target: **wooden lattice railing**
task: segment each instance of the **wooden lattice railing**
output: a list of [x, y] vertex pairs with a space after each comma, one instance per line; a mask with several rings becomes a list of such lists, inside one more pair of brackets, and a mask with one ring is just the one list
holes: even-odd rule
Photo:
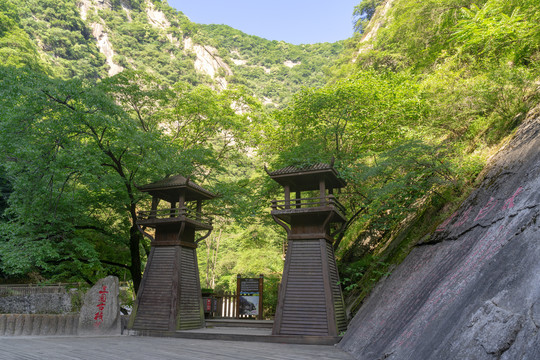
[[324, 207], [328, 206], [333, 207], [337, 210], [343, 214], [347, 213], [344, 207], [333, 195], [327, 195], [324, 197], [296, 198], [288, 200], [272, 200], [272, 210], [280, 210], [299, 209], [320, 207]]
[[184, 207], [180, 208], [161, 209], [146, 211], [139, 211], [137, 219], [140, 220], [162, 219], [173, 218], [188, 218], [196, 221], [202, 223], [209, 224], [213, 223], [211, 217], [204, 214], [195, 210], [189, 209]]

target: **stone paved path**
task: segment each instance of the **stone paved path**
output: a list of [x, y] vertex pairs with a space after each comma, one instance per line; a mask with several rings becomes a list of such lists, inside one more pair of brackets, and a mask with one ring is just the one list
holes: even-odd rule
[[113, 336], [111, 337], [0, 337], [0, 359], [19, 360], [42, 360], [46, 359], [63, 360], [83, 359], [88, 360], [147, 360], [151, 359], [176, 360], [275, 360], [314, 360], [318, 359], [333, 360], [353, 360], [350, 355], [332, 346], [279, 344], [252, 342], [221, 341], [129, 336]]

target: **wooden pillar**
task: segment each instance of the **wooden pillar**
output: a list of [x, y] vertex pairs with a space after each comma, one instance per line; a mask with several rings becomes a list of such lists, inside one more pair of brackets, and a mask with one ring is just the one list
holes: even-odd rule
[[284, 189], [285, 195], [284, 193], [285, 205], [285, 209], [290, 209], [290, 188], [287, 184], [285, 187], [284, 185]]
[[184, 208], [185, 206], [185, 196], [184, 192], [181, 192], [179, 196], [178, 207], [180, 209]]
[[301, 208], [301, 191], [296, 191], [295, 200], [296, 198], [295, 205], [296, 203], [296, 208]]
[[160, 200], [158, 197], [154, 196], [152, 198], [151, 211], [149, 217], [150, 218], [155, 218], [157, 214], [157, 208], [159, 204]]
[[240, 308], [239, 310], [240, 305], [240, 301], [241, 283], [241, 276], [239, 273], [237, 276], [237, 283], [236, 300], [235, 309], [236, 313], [236, 317], [238, 320], [240, 313]]
[[325, 183], [324, 179], [320, 179], [319, 181], [320, 199], [321, 206], [324, 206], [326, 203], [326, 192]]
[[263, 320], [263, 302], [264, 282], [264, 275], [262, 274], [260, 274], [259, 279], [259, 307], [258, 320]]
[[185, 198], [185, 193], [183, 192], [181, 192], [179, 196], [178, 206], [178, 210], [177, 210], [179, 218], [181, 216], [182, 216], [186, 215]]

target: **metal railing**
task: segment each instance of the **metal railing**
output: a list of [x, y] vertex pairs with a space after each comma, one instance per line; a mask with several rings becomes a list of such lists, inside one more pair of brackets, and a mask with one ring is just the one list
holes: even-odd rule
[[164, 219], [175, 218], [188, 218], [196, 221], [202, 223], [211, 224], [212, 220], [210, 216], [205, 215], [202, 213], [195, 210], [190, 209], [183, 207], [185, 208], [179, 208], [161, 209], [146, 211], [139, 211], [137, 218], [139, 220]]
[[324, 197], [296, 198], [288, 200], [272, 200], [271, 205], [272, 210], [288, 210], [293, 209], [312, 208], [319, 207], [330, 206], [335, 208], [343, 214], [347, 214], [345, 208], [333, 195], [327, 195]]

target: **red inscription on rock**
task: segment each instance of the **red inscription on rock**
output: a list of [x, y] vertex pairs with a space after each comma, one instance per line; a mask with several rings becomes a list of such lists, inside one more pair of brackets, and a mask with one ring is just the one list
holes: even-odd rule
[[454, 227], [458, 227], [462, 225], [469, 219], [469, 215], [472, 210], [472, 207], [469, 207], [462, 215], [458, 220], [456, 224], [454, 224]]
[[440, 225], [439, 226], [436, 230], [437, 232], [444, 231], [445, 229], [452, 220], [457, 214], [457, 210], [452, 216], [447, 219]]
[[523, 187], [519, 187], [515, 192], [510, 198], [506, 200], [502, 208], [502, 210], [511, 209], [515, 206], [514, 201], [515, 197], [523, 190]]
[[108, 294], [107, 287], [106, 285], [102, 285], [102, 290], [99, 291], [100, 296], [99, 298], [99, 302], [97, 306], [98, 310], [95, 315], [94, 319], [95, 321], [94, 325], [98, 328], [103, 321], [103, 311], [106, 305], [107, 295]]
[[474, 220], [475, 221], [482, 219], [495, 207], [498, 201], [496, 200], [492, 197], [490, 197], [490, 199], [486, 205], [480, 210], [478, 214]]

